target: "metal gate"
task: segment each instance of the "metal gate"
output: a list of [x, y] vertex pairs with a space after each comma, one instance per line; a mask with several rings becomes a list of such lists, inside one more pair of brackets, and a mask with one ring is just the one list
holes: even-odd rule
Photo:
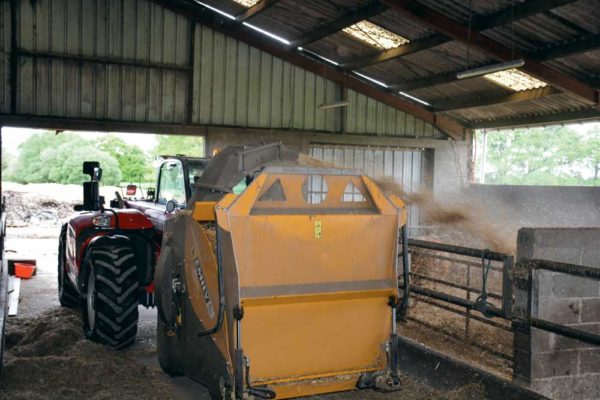
[[[422, 150], [393, 147], [372, 147], [354, 146], [322, 145], [311, 145], [309, 155], [317, 159], [334, 164], [341, 167], [358, 169], [374, 179], [379, 179], [383, 177], [393, 178], [397, 184], [400, 184], [405, 192], [412, 193], [419, 190], [423, 180], [422, 167], [424, 158]], [[417, 206], [409, 206], [409, 226], [414, 228], [420, 226], [420, 214]]]

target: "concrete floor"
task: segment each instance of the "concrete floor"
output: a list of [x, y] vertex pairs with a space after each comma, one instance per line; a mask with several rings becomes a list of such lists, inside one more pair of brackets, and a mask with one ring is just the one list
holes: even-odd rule
[[[31, 280], [22, 280], [19, 306], [17, 317], [9, 317], [8, 324], [12, 318], [33, 318], [48, 310], [60, 307], [57, 295], [57, 252], [59, 228], [54, 227], [35, 228], [35, 232], [30, 228], [8, 228], [6, 246], [8, 259], [37, 259], [37, 273]], [[140, 316], [137, 340], [133, 346], [125, 351], [137, 362], [149, 368], [160, 371], [161, 377], [172, 386], [174, 395], [183, 400], [193, 399], [206, 400], [211, 400], [205, 387], [185, 377], [172, 378], [161, 371], [156, 354], [156, 310], [140, 307]]]

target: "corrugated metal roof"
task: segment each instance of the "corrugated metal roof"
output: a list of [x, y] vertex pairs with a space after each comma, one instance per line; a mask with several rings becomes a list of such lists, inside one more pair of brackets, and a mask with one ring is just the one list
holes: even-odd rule
[[[427, 6], [449, 17], [466, 25], [470, 16], [472, 20], [478, 16], [494, 13], [511, 7], [511, 4], [515, 4], [515, 7], [519, 7], [520, 1], [510, 0], [476, 0], [472, 1], [450, 0], [420, 0], [419, 3]], [[469, 4], [473, 7], [470, 11]]]
[[539, 116], [540, 115], [558, 113], [566, 111], [575, 111], [587, 108], [587, 104], [583, 102], [571, 95], [563, 93], [533, 100], [520, 102], [507, 103], [491, 106], [466, 109], [449, 113], [445, 113], [467, 121], [480, 122], [484, 121], [499, 120], [506, 118]]
[[410, 92], [419, 98], [421, 98], [432, 104], [445, 104], [450, 103], [454, 100], [459, 99], [480, 99], [488, 97], [494, 97], [501, 96], [511, 93], [502, 87], [486, 80], [482, 78], [475, 78], [452, 83], [443, 84], [417, 90]]
[[[581, 38], [600, 33], [600, 8], [597, 0], [580, 0], [569, 4], [553, 8], [483, 31], [484, 35], [517, 52], [535, 54], [559, 44], [568, 44]], [[388, 84], [416, 80], [467, 69], [497, 61], [479, 49], [449, 39], [446, 43], [389, 60], [361, 67], [356, 71]], [[252, 23], [281, 35], [291, 40], [331, 23], [363, 7], [368, 2], [345, 0], [328, 1], [322, 0], [303, 0], [301, 6], [295, 0], [282, 0], [253, 19]], [[446, 113], [467, 123], [498, 118], [518, 117], [528, 113], [538, 114], [563, 112], [591, 106], [571, 95], [565, 94], [500, 105], [491, 105]], [[486, 99], [505, 95], [510, 92], [496, 84], [480, 78], [464, 80], [411, 89], [408, 93], [431, 104], [464, 101], [465, 97], [471, 99]], [[458, 0], [421, 0], [417, 2], [467, 26], [470, 19], [474, 23], [489, 15], [513, 9], [515, 15], [526, 6], [522, 1], [506, 0], [476, 0], [469, 2]], [[380, 54], [378, 50], [346, 35], [338, 32], [304, 46], [311, 51], [341, 64], [357, 61]], [[431, 27], [405, 16], [394, 10], [388, 9], [368, 20], [413, 42], [438, 35]], [[584, 81], [600, 75], [600, 50], [592, 50], [581, 54], [570, 55], [557, 59], [545, 61], [547, 65], [563, 73]], [[230, 0], [218, 3], [230, 3]]]
[[[206, 52], [203, 63], [192, 68], [189, 44], [193, 25], [186, 17], [140, 1], [126, 0], [122, 2], [98, 2], [94, 23], [74, 23], [82, 13], [81, 1], [65, 2], [65, 7], [53, 7], [52, 12], [46, 12], [49, 2], [19, 2], [22, 13], [34, 8], [42, 10], [36, 17], [36, 29], [28, 25], [19, 26], [19, 46], [34, 52], [50, 52], [168, 64], [177, 68], [166, 71], [141, 70], [126, 66], [103, 65], [97, 68], [74, 61], [40, 59], [19, 66], [19, 112], [55, 115], [166, 122], [185, 120], [189, 113], [188, 99], [194, 98], [193, 120], [203, 123], [238, 123], [249, 126], [289, 126], [284, 123], [292, 106], [286, 103], [291, 85], [284, 83], [293, 69], [270, 56], [246, 54], [244, 45], [220, 36], [200, 35], [194, 52]], [[589, 86], [600, 85], [600, 43], [576, 53], [542, 60], [545, 66], [585, 83], [587, 102], [570, 94], [558, 94], [549, 90], [546, 96], [514, 103], [496, 104], [489, 100], [511, 92], [482, 78], [454, 81], [457, 71], [496, 62], [487, 52], [444, 37], [425, 22], [390, 9], [363, 18], [410, 40], [408, 54], [376, 63], [360, 63], [361, 67], [345, 70], [349, 75], [357, 72], [387, 84], [418, 81], [407, 93], [433, 105], [469, 100], [488, 99], [485, 106], [444, 113], [468, 125], [480, 121], [545, 114], [552, 115], [594, 107], [590, 100], [594, 95]], [[534, 59], [555, 46], [569, 46], [584, 39], [595, 45], [600, 34], [600, 9], [598, 0], [579, 0], [482, 31], [487, 38]], [[375, 0], [279, 0], [248, 20], [253, 25], [291, 41], [334, 23], [371, 4]], [[510, 0], [420, 0], [410, 3], [428, 7], [463, 25], [514, 8], [514, 12], [539, 0], [516, 1]], [[307, 50], [340, 64], [381, 56], [383, 52], [339, 30], [303, 46]], [[305, 129], [334, 130], [331, 120], [314, 109], [321, 92], [328, 99], [339, 86], [328, 87], [327, 78], [304, 73], [306, 80], [295, 82], [303, 93], [316, 92], [315, 96], [293, 100], [305, 102], [301, 117], [290, 126]], [[239, 15], [248, 9], [232, 0], [198, 0], [233, 16]], [[7, 2], [0, 2], [1, 13], [0, 48], [6, 54], [9, 47]], [[10, 101], [7, 90], [9, 69], [6, 62], [0, 64], [1, 110], [6, 111]], [[196, 79], [206, 80], [193, 94], [186, 83], [193, 68]], [[374, 118], [393, 119], [393, 112], [380, 110], [367, 116], [370, 125]], [[241, 101], [244, 112], [233, 112], [222, 105], [224, 101]], [[438, 39], [435, 46], [413, 50], [433, 37]], [[54, 87], [51, 96], [47, 86], [51, 76]], [[267, 104], [261, 110], [251, 110], [254, 104]], [[165, 101], [152, 103], [159, 92]], [[105, 7], [110, 9], [110, 15], [99, 15]], [[88, 32], [93, 27], [102, 31], [93, 35]], [[240, 87], [240, 79], [248, 82], [248, 88]], [[94, 35], [100, 37], [97, 43], [89, 44]], [[244, 68], [252, 77], [239, 75]], [[204, 77], [204, 71], [211, 71], [211, 79]], [[133, 90], [126, 82], [135, 82]], [[391, 89], [378, 86], [383, 92]]]
[[[412, 41], [424, 38], [436, 32], [422, 25], [408, 19], [404, 18], [397, 12], [393, 10], [388, 10], [368, 20], [402, 36]], [[402, 21], [402, 24], [397, 22]]]

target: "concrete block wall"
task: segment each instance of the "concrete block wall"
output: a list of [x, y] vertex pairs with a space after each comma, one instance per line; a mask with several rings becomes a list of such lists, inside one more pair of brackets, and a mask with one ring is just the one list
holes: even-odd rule
[[464, 191], [464, 195], [474, 198], [487, 205], [491, 216], [507, 220], [507, 223], [520, 227], [600, 227], [600, 187], [572, 186], [538, 186], [516, 185], [478, 185], [472, 184]]
[[[600, 399], [600, 347], [590, 345], [537, 329], [533, 329], [529, 332], [519, 332], [515, 334], [515, 366], [517, 378], [529, 382], [532, 389], [548, 397], [555, 399], [596, 400]], [[540, 270], [534, 271], [532, 283], [532, 316], [579, 329], [600, 334], [600, 281], [576, 277], [566, 274]], [[600, 268], [600, 228], [524, 228], [519, 231], [517, 256], [518, 260], [535, 258], [590, 266]], [[515, 300], [522, 303], [524, 299], [520, 296]]]

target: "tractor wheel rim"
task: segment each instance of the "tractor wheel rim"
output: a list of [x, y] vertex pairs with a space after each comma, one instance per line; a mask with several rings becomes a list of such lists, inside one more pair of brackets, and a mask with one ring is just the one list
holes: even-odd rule
[[94, 331], [95, 327], [95, 316], [96, 318], [95, 309], [95, 279], [93, 271], [90, 271], [88, 278], [87, 299], [86, 298], [88, 323], [90, 330]]

